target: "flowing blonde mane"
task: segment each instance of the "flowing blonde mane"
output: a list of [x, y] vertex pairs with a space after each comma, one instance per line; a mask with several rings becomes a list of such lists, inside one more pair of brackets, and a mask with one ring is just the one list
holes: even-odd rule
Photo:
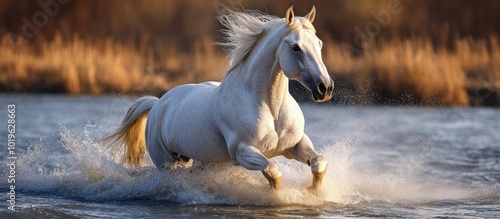
[[[241, 63], [254, 46], [259, 39], [272, 28], [276, 28], [280, 24], [285, 24], [284, 19], [264, 14], [258, 11], [245, 11], [245, 12], [229, 10], [224, 10], [219, 16], [219, 21], [228, 29], [220, 31], [226, 36], [226, 42], [221, 42], [217, 45], [222, 45], [228, 53], [228, 57], [230, 64], [226, 74], [228, 74], [237, 66]], [[306, 19], [300, 18], [295, 18], [293, 22], [289, 25], [284, 34], [288, 34], [298, 30], [302, 27], [308, 29], [315, 31], [315, 30], [311, 22]]]

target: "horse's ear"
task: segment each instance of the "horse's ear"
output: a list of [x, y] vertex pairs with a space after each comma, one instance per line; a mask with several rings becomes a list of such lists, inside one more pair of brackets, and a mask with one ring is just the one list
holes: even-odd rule
[[314, 6], [313, 6], [311, 10], [305, 17], [307, 19], [312, 23], [314, 21], [316, 14], [316, 10]]
[[286, 24], [289, 25], [292, 23], [294, 17], [293, 6], [289, 7], [286, 13], [285, 20], [286, 20]]

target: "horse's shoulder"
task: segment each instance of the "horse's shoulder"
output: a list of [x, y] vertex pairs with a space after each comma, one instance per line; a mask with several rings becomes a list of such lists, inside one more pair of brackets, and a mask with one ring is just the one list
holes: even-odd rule
[[277, 122], [276, 120], [276, 125], [278, 129], [282, 129], [286, 130], [287, 129], [294, 128], [303, 129], [304, 123], [304, 117], [301, 109], [298, 103], [292, 98], [294, 97], [289, 96], [283, 104], [282, 109], [281, 107], [279, 118]]
[[286, 115], [286, 116], [290, 116], [294, 117], [299, 116], [303, 116], [301, 109], [297, 101], [288, 93], [282, 106], [281, 109], [280, 113], [282, 113]]

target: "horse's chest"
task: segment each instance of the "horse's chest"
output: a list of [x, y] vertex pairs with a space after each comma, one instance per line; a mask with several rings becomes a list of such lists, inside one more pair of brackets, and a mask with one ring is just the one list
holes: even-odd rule
[[278, 136], [278, 146], [282, 145], [283, 146], [294, 146], [300, 139], [303, 133], [303, 128], [295, 124], [291, 123], [285, 123], [283, 124], [279, 124], [275, 125], [276, 129], [276, 132]]
[[272, 157], [280, 155], [285, 151], [290, 148], [296, 145], [300, 140], [303, 134], [303, 129], [296, 125], [297, 124], [280, 122], [276, 121], [274, 127], [268, 127], [266, 132], [260, 142], [261, 144], [261, 151], [264, 155], [268, 157]]

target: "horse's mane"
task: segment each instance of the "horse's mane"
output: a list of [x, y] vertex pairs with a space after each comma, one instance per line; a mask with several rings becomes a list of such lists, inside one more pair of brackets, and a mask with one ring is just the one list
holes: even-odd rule
[[[228, 29], [220, 31], [226, 36], [226, 41], [218, 43], [218, 45], [222, 45], [228, 53], [228, 57], [230, 64], [226, 74], [228, 74], [237, 66], [241, 63], [254, 46], [260, 37], [270, 29], [275, 27], [282, 23], [284, 24], [284, 19], [265, 14], [259, 11], [238, 11], [226, 9], [218, 15], [219, 21]], [[313, 25], [306, 19], [296, 19], [287, 27], [286, 34], [297, 30], [303, 27], [313, 30], [315, 32]]]

